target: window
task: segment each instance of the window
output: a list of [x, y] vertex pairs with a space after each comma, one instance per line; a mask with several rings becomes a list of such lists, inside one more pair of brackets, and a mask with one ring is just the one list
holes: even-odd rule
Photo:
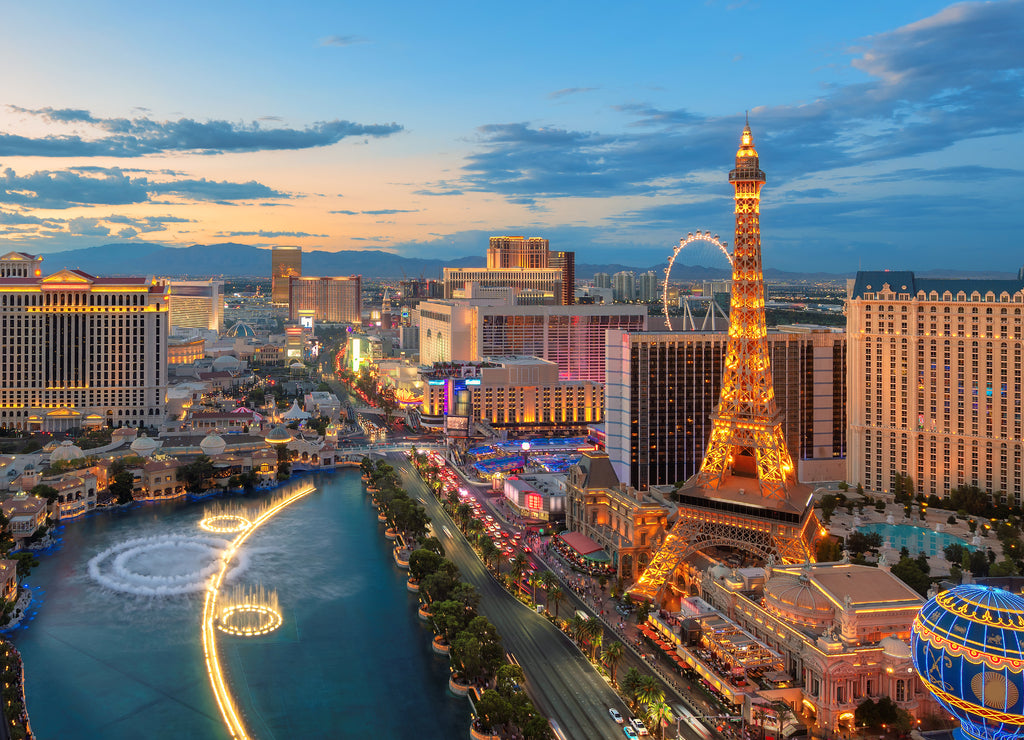
[[896, 685], [896, 695], [895, 700], [898, 702], [902, 702], [906, 701], [906, 682], [902, 679], [898, 679]]

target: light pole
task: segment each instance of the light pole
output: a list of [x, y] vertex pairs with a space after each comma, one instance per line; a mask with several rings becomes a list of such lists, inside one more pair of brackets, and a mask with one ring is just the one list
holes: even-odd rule
[[528, 463], [528, 454], [531, 448], [531, 445], [529, 441], [523, 441], [521, 445], [523, 460], [523, 469], [525, 474]]

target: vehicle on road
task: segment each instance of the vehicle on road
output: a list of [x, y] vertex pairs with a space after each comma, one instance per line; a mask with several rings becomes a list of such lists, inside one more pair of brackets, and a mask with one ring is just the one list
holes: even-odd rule
[[631, 725], [627, 724], [623, 726], [623, 730], [625, 737], [631, 740], [637, 740], [638, 736], [636, 732]]
[[609, 714], [614, 721], [619, 724], [623, 724], [624, 720], [620, 712], [614, 708], [609, 708]]
[[637, 734], [640, 736], [648, 736], [649, 733], [645, 725], [641, 719], [633, 717], [630, 721]]

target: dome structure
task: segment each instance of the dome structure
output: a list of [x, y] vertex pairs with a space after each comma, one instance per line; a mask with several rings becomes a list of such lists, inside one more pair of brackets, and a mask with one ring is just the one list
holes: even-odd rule
[[227, 337], [234, 338], [238, 337], [247, 338], [252, 338], [256, 336], [256, 331], [252, 326], [244, 322], [239, 321], [229, 328], [225, 335]]
[[812, 627], [821, 627], [832, 623], [834, 619], [834, 609], [827, 596], [815, 587], [807, 576], [783, 572], [772, 576], [767, 582], [764, 589], [765, 602], [768, 610], [784, 619]]
[[265, 441], [270, 445], [285, 444], [292, 441], [292, 436], [289, 430], [283, 425], [278, 425], [265, 437]]
[[130, 447], [133, 452], [142, 457], [149, 457], [154, 451], [160, 447], [162, 443], [143, 434], [133, 441]]
[[70, 460], [79, 459], [84, 457], [83, 451], [69, 440], [65, 440], [50, 453], [50, 463], [61, 462], [65, 462]]
[[911, 657], [912, 652], [910, 646], [905, 642], [897, 637], [891, 635], [882, 639], [879, 644], [882, 649], [883, 654], [898, 659], [907, 659]]
[[1024, 725], [1021, 720], [1024, 715], [1024, 597], [996, 588], [968, 583], [946, 591], [927, 601], [912, 624], [911, 647], [914, 666], [926, 687], [943, 707], [960, 721], [962, 737], [972, 740], [1008, 740], [1024, 737]]
[[223, 355], [213, 359], [212, 366], [215, 371], [228, 371], [236, 369], [240, 366], [240, 362], [236, 357], [229, 355]]
[[292, 406], [286, 411], [280, 414], [280, 418], [283, 420], [292, 421], [300, 421], [310, 419], [312, 415], [299, 408], [297, 400], [293, 400]]
[[226, 443], [224, 439], [217, 434], [211, 433], [200, 442], [200, 448], [205, 456], [211, 457], [223, 453], [226, 448]]

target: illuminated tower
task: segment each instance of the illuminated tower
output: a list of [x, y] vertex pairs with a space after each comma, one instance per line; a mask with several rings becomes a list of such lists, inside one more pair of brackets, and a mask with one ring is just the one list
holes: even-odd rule
[[272, 282], [271, 299], [274, 304], [289, 305], [290, 278], [302, 276], [302, 254], [301, 247], [291, 246], [279, 246], [272, 249]]
[[787, 490], [795, 481], [794, 466], [786, 446], [781, 417], [777, 410], [767, 347], [759, 216], [760, 190], [766, 179], [753, 144], [750, 128], [746, 124], [736, 158], [736, 167], [728, 174], [735, 191], [735, 234], [729, 336], [719, 405], [712, 417], [712, 429], [706, 454], [697, 477], [697, 484], [713, 490], [724, 485], [730, 474], [756, 476], [762, 497], [777, 500], [787, 499]]
[[727, 546], [763, 558], [793, 563], [813, 558], [813, 542], [823, 534], [810, 505], [810, 490], [797, 482], [793, 462], [786, 446], [781, 415], [776, 406], [766, 335], [759, 216], [759, 193], [765, 181], [748, 123], [744, 128], [734, 170], [728, 175], [735, 192], [735, 236], [729, 336], [719, 404], [711, 417], [712, 426], [707, 450], [698, 473], [677, 490], [675, 496], [680, 503], [679, 516], [630, 594], [653, 602], [672, 595], [665, 593], [683, 559], [698, 550]]

